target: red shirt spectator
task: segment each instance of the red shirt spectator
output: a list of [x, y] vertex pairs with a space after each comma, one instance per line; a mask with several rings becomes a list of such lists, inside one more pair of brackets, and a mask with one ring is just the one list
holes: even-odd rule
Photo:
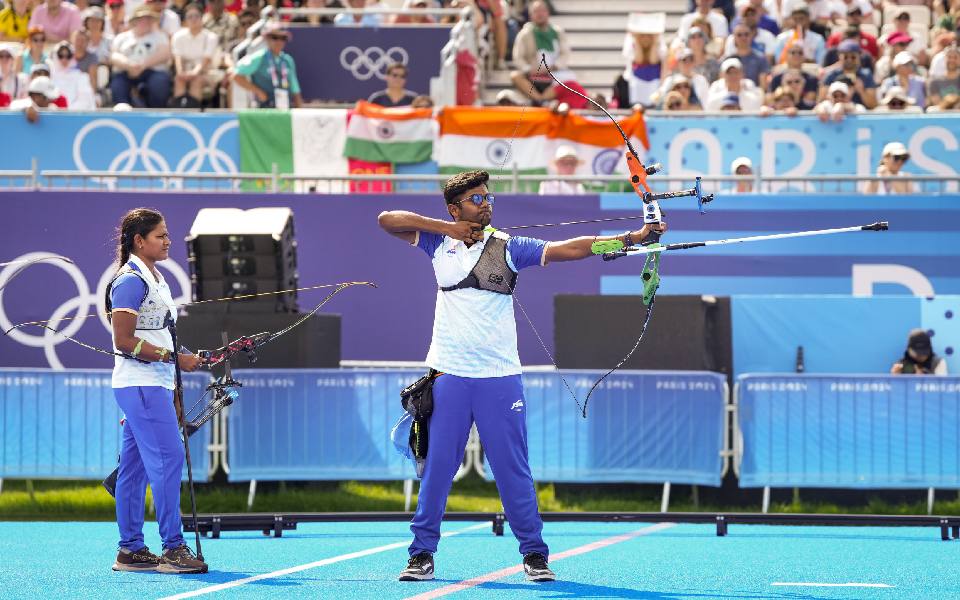
[[[860, 27], [862, 20], [862, 15], [861, 8], [855, 2], [847, 8], [847, 15], [848, 27], [856, 26], [859, 30], [859, 41], [861, 48], [872, 56], [874, 60], [879, 59], [879, 49], [876, 37], [864, 32]], [[832, 48], [837, 46], [846, 38], [845, 31], [838, 29], [831, 34], [827, 40], [827, 47]]]

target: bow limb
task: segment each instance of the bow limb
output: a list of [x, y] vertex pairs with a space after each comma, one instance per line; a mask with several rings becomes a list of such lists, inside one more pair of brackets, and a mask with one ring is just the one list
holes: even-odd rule
[[17, 260], [0, 263], [0, 267], [5, 267], [19, 264], [23, 265], [13, 270], [8, 276], [5, 271], [0, 275], [0, 291], [2, 291], [12, 280], [18, 276], [31, 265], [43, 262], [59, 260], [69, 264], [75, 264], [70, 258], [61, 255], [51, 254], [47, 254], [33, 259], [25, 260]]

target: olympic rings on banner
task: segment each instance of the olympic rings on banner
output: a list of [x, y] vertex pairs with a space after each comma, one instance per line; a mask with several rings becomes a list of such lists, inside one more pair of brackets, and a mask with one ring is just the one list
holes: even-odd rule
[[353, 75], [355, 79], [366, 81], [375, 76], [382, 80], [386, 80], [386, 70], [391, 64], [398, 63], [406, 65], [409, 59], [407, 51], [401, 47], [394, 46], [384, 51], [381, 47], [373, 46], [362, 50], [356, 46], [347, 46], [340, 52], [340, 62], [342, 67]]

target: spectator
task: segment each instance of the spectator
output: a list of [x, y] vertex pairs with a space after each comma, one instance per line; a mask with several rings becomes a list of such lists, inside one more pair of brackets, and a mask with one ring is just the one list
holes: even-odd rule
[[12, 101], [26, 97], [29, 84], [28, 76], [17, 70], [15, 63], [20, 51], [15, 44], [7, 43], [0, 43], [0, 108], [9, 106]]
[[181, 23], [183, 23], [185, 16], [185, 8], [192, 2], [188, 2], [188, 0], [170, 0], [169, 9], [179, 18]]
[[905, 173], [901, 170], [911, 156], [904, 145], [899, 142], [890, 142], [884, 146], [880, 163], [876, 172], [876, 177], [894, 177], [903, 179], [876, 181], [868, 181], [865, 187], [865, 193], [882, 195], [897, 194], [908, 194], [913, 193], [913, 183], [905, 178]]
[[895, 56], [902, 52], [906, 51], [913, 41], [912, 37], [906, 34], [894, 33], [888, 37], [888, 47], [886, 53], [877, 60], [874, 70], [874, 76], [876, 80], [882, 81], [891, 75], [895, 71], [892, 64]]
[[[928, 72], [928, 77], [932, 78], [937, 77], [942, 77], [945, 73], [946, 69], [945, 64], [945, 53], [946, 49], [953, 46], [957, 46], [958, 40], [957, 33], [952, 31], [950, 32], [944, 32], [936, 36], [931, 47], [931, 52], [932, 56]], [[960, 0], [956, 1], [960, 4]]]
[[303, 102], [294, 59], [283, 50], [291, 34], [281, 27], [279, 23], [271, 22], [264, 27], [262, 35], [266, 42], [266, 47], [244, 57], [236, 66], [234, 78], [234, 82], [255, 95], [258, 105], [262, 108], [276, 108], [284, 110], [294, 107], [301, 107]]
[[73, 32], [82, 26], [81, 14], [74, 4], [60, 0], [47, 0], [36, 6], [31, 15], [29, 24], [31, 29], [35, 27], [43, 27], [48, 42], [54, 43], [69, 39]]
[[109, 11], [105, 25], [104, 33], [106, 37], [113, 38], [128, 29], [128, 25], [126, 21], [125, 4], [125, 0], [107, 0], [107, 6]]
[[810, 8], [802, 2], [794, 5], [791, 15], [793, 27], [784, 31], [778, 36], [774, 51], [775, 59], [779, 62], [786, 62], [786, 50], [795, 45], [799, 45], [803, 48], [805, 60], [822, 64], [825, 52], [825, 42], [824, 37], [810, 29]]
[[731, 35], [727, 36], [724, 46], [723, 53], [728, 56], [735, 53], [735, 32], [737, 27], [742, 24], [747, 26], [750, 32], [750, 43], [752, 48], [766, 58], [772, 57], [777, 37], [769, 31], [759, 27], [759, 11], [749, 0], [737, 0], [737, 12], [741, 15], [730, 27]]
[[916, 66], [914, 58], [909, 52], [905, 51], [897, 55], [893, 61], [895, 73], [883, 81], [881, 88], [881, 94], [885, 93], [890, 87], [898, 86], [904, 89], [909, 97], [914, 100], [914, 104], [922, 109], [926, 104], [926, 88], [924, 79], [916, 74]]
[[50, 78], [54, 85], [66, 99], [66, 107], [70, 110], [95, 110], [97, 107], [89, 73], [78, 69], [74, 60], [74, 50], [70, 43], [65, 41], [58, 44], [55, 50], [55, 59], [51, 65]]
[[32, 12], [31, 0], [11, 0], [0, 12], [0, 42], [8, 41], [21, 43], [25, 42], [28, 36], [29, 23]]
[[36, 123], [40, 116], [40, 111], [55, 110], [59, 108], [51, 101], [61, 95], [48, 76], [43, 76], [30, 80], [27, 97], [15, 100], [10, 104], [9, 109], [13, 111], [23, 111], [29, 123]]
[[700, 109], [708, 94], [709, 83], [705, 77], [694, 70], [693, 62], [694, 58], [692, 49], [687, 48], [680, 50], [677, 70], [665, 79], [656, 93], [655, 104], [659, 102], [668, 92], [676, 88], [678, 84], [685, 83], [688, 91], [683, 93], [685, 102], [695, 105]]
[[796, 116], [798, 112], [798, 104], [797, 97], [792, 90], [784, 86], [780, 86], [770, 95], [766, 104], [761, 108], [760, 112], [761, 116], [769, 116], [781, 112], [787, 116]]
[[633, 53], [632, 59], [616, 82], [614, 88], [614, 96], [620, 109], [639, 104], [649, 107], [653, 105], [651, 97], [660, 86], [662, 74], [661, 53], [661, 38], [665, 24], [665, 13], [631, 13], [627, 25], [628, 32], [631, 37]]
[[894, 45], [893, 36], [906, 36], [911, 39], [906, 49], [917, 59], [919, 63], [925, 66], [929, 64], [929, 58], [926, 52], [926, 49], [920, 39], [914, 39], [909, 30], [911, 20], [910, 13], [906, 11], [902, 11], [894, 17], [894, 30], [885, 36], [882, 36], [880, 40], [881, 45], [890, 46]]
[[227, 56], [235, 45], [242, 39], [239, 34], [239, 21], [237, 16], [225, 10], [224, 0], [207, 0], [207, 11], [202, 20], [203, 27], [217, 35], [221, 54]]
[[696, 0], [696, 10], [686, 14], [682, 17], [677, 32], [677, 36], [682, 39], [686, 38], [688, 32], [697, 18], [701, 18], [706, 19], [710, 23], [713, 35], [718, 37], [725, 38], [729, 32], [727, 18], [721, 14], [712, 10], [714, 5], [714, 0]]
[[[578, 156], [575, 148], [569, 145], [561, 145], [556, 149], [553, 165], [558, 176], [571, 176], [576, 174], [576, 170], [583, 162]], [[538, 195], [572, 195], [585, 193], [585, 188], [581, 182], [554, 180], [545, 180], [540, 183]]]
[[497, 92], [495, 104], [497, 106], [523, 106], [526, 102], [525, 97], [517, 91], [513, 89], [504, 89]]
[[487, 25], [493, 36], [496, 62], [494, 67], [498, 69], [502, 68], [506, 57], [507, 45], [507, 27], [505, 15], [506, 11], [502, 0], [472, 0], [481, 13], [484, 17], [484, 21]]
[[[858, 42], [863, 50], [871, 55], [874, 60], [879, 59], [879, 47], [876, 37], [868, 33], [864, 32], [861, 28], [862, 20], [864, 16], [860, 5], [854, 2], [847, 6], [847, 25], [848, 29], [856, 29]], [[832, 33], [827, 39], [826, 44], [829, 49], [838, 46], [848, 35], [844, 32], [837, 30]]]
[[907, 95], [904, 89], [899, 86], [891, 86], [886, 91], [876, 111], [889, 112], [893, 111], [906, 112], [923, 112], [920, 108], [915, 106], [915, 100]]
[[[751, 159], [745, 156], [740, 156], [733, 160], [731, 164], [730, 171], [732, 175], [741, 176], [753, 175], [752, 163]], [[747, 194], [754, 193], [754, 182], [751, 178], [750, 180], [738, 180], [732, 189], [726, 192], [736, 194]]]
[[[46, 63], [37, 63], [32, 66], [29, 77], [30, 81], [42, 77], [47, 78], [51, 78], [51, 67]], [[68, 108], [68, 102], [66, 96], [58, 91], [58, 95], [50, 101], [59, 108], [64, 109]]]
[[[397, 14], [391, 19], [392, 23], [399, 24], [432, 24], [436, 23], [436, 19], [431, 15], [427, 14], [415, 15], [409, 15]], [[403, 8], [410, 10], [424, 10], [430, 8], [430, 2], [427, 0], [404, 0]], [[312, 1], [318, 0], [308, 0], [308, 3]], [[507, 23], [501, 19], [505, 24]]]
[[382, 19], [382, 15], [377, 12], [366, 9], [366, 0], [347, 0], [347, 8], [357, 10], [364, 10], [363, 13], [352, 14], [347, 12], [337, 14], [333, 21], [336, 26], [348, 26], [377, 27], [381, 25]]
[[860, 49], [860, 66], [866, 69], [873, 73], [876, 61], [868, 52], [864, 51], [859, 36], [859, 27], [853, 26], [843, 30], [842, 35], [844, 36], [836, 46], [828, 48], [825, 54], [823, 66], [828, 68], [833, 67], [841, 62], [839, 54], [839, 46], [847, 41], [851, 41], [857, 44]]
[[238, 23], [237, 42], [230, 48], [231, 52], [236, 46], [238, 44], [246, 38], [248, 30], [258, 22], [259, 16], [253, 11], [244, 8], [238, 15]]
[[831, 120], [838, 122], [842, 121], [846, 115], [851, 114], [862, 113], [866, 111], [865, 107], [861, 104], [853, 102], [849, 85], [843, 81], [835, 81], [828, 87], [828, 97], [819, 103], [815, 109], [820, 120], [824, 122]]
[[763, 101], [762, 93], [751, 80], [744, 78], [742, 65], [738, 59], [733, 56], [724, 60], [721, 66], [721, 78], [711, 84], [709, 89], [705, 107], [708, 111], [733, 109], [733, 96], [736, 97], [737, 106], [741, 109], [748, 112], [759, 111]]
[[145, 5], [157, 14], [159, 29], [168, 35], [168, 39], [181, 28], [181, 21], [178, 15], [173, 10], [166, 8], [166, 0], [147, 0]]
[[820, 90], [820, 100], [825, 99], [827, 90], [832, 83], [844, 77], [853, 87], [852, 102], [862, 104], [867, 108], [874, 108], [877, 104], [876, 82], [868, 69], [862, 67], [860, 62], [861, 56], [861, 48], [856, 40], [846, 40], [838, 46], [840, 61], [829, 69], [823, 79], [823, 84]]
[[938, 105], [928, 108], [927, 112], [938, 112], [960, 110], [960, 94], [950, 94], [943, 97]]
[[949, 95], [955, 95], [960, 94], [960, 50], [955, 45], [944, 50], [945, 75], [937, 77], [932, 77], [928, 83], [927, 94], [927, 104], [932, 105], [939, 104], [943, 98]]
[[408, 69], [403, 63], [394, 63], [387, 68], [386, 77], [387, 88], [373, 93], [368, 99], [369, 102], [386, 107], [409, 106], [418, 95], [415, 93], [404, 88], [408, 74]]
[[17, 58], [17, 70], [29, 75], [33, 65], [46, 62], [48, 57], [44, 50], [44, 46], [47, 40], [43, 26], [31, 26], [29, 30], [29, 35], [25, 47], [25, 51], [20, 54]]
[[[82, 12], [82, 29], [86, 30], [87, 42], [87, 51], [94, 56], [99, 63], [109, 63], [112, 39], [105, 36], [105, 27], [106, 19], [104, 11], [100, 6], [91, 6]], [[74, 41], [75, 52], [79, 55], [79, 49]]]
[[[98, 83], [97, 70], [100, 62], [98, 56], [90, 51], [90, 34], [85, 28], [81, 28], [74, 33], [71, 39], [71, 44], [74, 55], [74, 60], [76, 69], [87, 75], [90, 82], [91, 88], [95, 93], [98, 91]], [[97, 103], [98, 107], [102, 103], [98, 101]]]
[[819, 90], [819, 83], [816, 77], [802, 70], [801, 66], [791, 66], [795, 64], [802, 65], [803, 57], [803, 50], [798, 46], [794, 46], [788, 52], [788, 62], [784, 65], [778, 65], [774, 70], [774, 74], [770, 81], [769, 89], [773, 90], [782, 86], [788, 88], [797, 100], [797, 105], [800, 110], [812, 110], [817, 103]]
[[929, 334], [922, 329], [912, 329], [909, 334], [907, 347], [902, 358], [897, 361], [892, 365], [890, 373], [894, 374], [935, 375], [948, 375], [947, 363], [933, 352], [931, 340]]
[[[734, 27], [743, 19], [747, 19], [747, 15], [743, 14], [747, 6], [752, 7], [756, 14], [756, 24], [747, 23], [753, 28], [757, 28], [770, 33], [774, 42], [776, 37], [780, 32], [780, 28], [776, 19], [770, 16], [764, 6], [763, 0], [739, 0], [737, 4], [739, 16], [735, 17], [729, 26]], [[766, 41], [764, 35], [761, 40]]]
[[[530, 21], [525, 24], [514, 41], [512, 58], [516, 68], [510, 73], [511, 81], [516, 89], [528, 97], [536, 105], [556, 99], [562, 90], [564, 99], [570, 94], [554, 85], [553, 78], [540, 67], [541, 56], [546, 56], [546, 62], [558, 80], [586, 94], [585, 90], [576, 83], [574, 74], [567, 68], [570, 57], [570, 48], [567, 35], [564, 29], [549, 22], [550, 15], [548, 5], [541, 0], [536, 0], [529, 5]], [[569, 103], [576, 108], [582, 108], [587, 104], [581, 98]]]
[[734, 51], [728, 56], [737, 58], [741, 63], [744, 77], [751, 80], [762, 89], [766, 89], [770, 65], [765, 55], [755, 50], [752, 45], [752, 33], [749, 26], [744, 22], [736, 26], [732, 35], [734, 42]]
[[703, 76], [709, 83], [715, 81], [719, 75], [720, 69], [720, 62], [707, 51], [708, 35], [704, 30], [699, 27], [693, 27], [690, 30], [686, 39], [687, 47], [692, 51], [693, 59], [693, 68], [696, 73]]
[[681, 93], [676, 91], [670, 91], [664, 98], [662, 110], [669, 112], [674, 112], [691, 110], [691, 108]]
[[837, 25], [842, 16], [845, 11], [845, 7], [840, 3], [830, 0], [813, 0], [808, 3], [810, 11], [810, 17], [811, 21], [810, 28], [825, 38], [833, 26]]
[[[165, 33], [155, 28], [158, 17], [155, 11], [147, 6], [141, 6], [135, 10], [132, 16], [130, 29], [118, 35], [113, 41], [111, 60], [113, 73], [110, 84], [114, 104], [141, 105], [145, 103], [148, 108], [165, 108], [170, 97], [171, 79], [169, 71], [170, 51], [169, 42]], [[135, 103], [131, 90], [138, 92], [139, 96]]]
[[185, 26], [174, 34], [171, 40], [171, 50], [173, 57], [175, 75], [173, 88], [174, 106], [182, 108], [198, 108], [202, 106], [204, 89], [209, 80], [212, 64], [218, 50], [218, 39], [216, 34], [202, 26], [203, 11], [199, 4], [190, 3], [184, 9]]

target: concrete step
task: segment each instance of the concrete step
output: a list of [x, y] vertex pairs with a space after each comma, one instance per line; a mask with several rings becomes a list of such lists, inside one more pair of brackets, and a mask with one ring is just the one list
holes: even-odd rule
[[687, 6], [686, 0], [552, 0], [552, 4], [559, 15], [570, 12], [592, 13], [617, 12], [627, 13], [632, 12], [665, 12], [669, 14], [682, 14], [686, 12]]
[[[568, 32], [588, 31], [607, 32], [626, 32], [627, 13], [598, 14], [594, 12], [588, 13], [570, 13], [551, 16], [551, 22], [562, 27]], [[675, 32], [678, 28], [681, 15], [668, 15], [666, 21], [666, 29], [668, 33]]]

